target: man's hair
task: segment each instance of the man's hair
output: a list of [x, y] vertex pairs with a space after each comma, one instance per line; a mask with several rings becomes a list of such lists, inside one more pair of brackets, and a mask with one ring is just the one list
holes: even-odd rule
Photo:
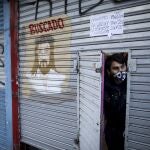
[[124, 54], [126, 53], [117, 53], [112, 55], [111, 55], [107, 57], [105, 64], [106, 71], [107, 70], [109, 70], [110, 72], [111, 65], [113, 61], [115, 61], [121, 64], [126, 64], [127, 66], [127, 55]]
[[55, 66], [54, 53], [54, 40], [52, 36], [48, 35], [44, 35], [42, 36], [41, 36], [35, 39], [35, 57], [33, 66], [31, 72], [32, 74], [36, 74], [38, 68], [40, 69], [38, 54], [38, 49], [39, 45], [45, 43], [49, 43], [50, 45], [50, 63], [48, 67], [49, 68], [44, 69], [44, 71], [41, 70], [43, 74], [47, 74], [51, 68], [55, 70]]

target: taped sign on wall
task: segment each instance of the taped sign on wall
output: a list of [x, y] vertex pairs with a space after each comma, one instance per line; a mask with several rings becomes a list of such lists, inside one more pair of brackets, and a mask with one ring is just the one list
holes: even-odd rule
[[97, 36], [104, 35], [108, 35], [108, 37], [110, 37], [115, 34], [123, 34], [124, 17], [124, 12], [122, 11], [115, 11], [115, 12], [104, 14], [97, 15], [91, 16], [90, 21], [90, 36]]

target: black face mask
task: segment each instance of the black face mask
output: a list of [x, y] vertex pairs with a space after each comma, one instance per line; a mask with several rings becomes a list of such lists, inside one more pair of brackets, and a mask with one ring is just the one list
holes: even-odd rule
[[121, 72], [121, 71], [117, 73], [112, 76], [119, 81], [124, 81], [126, 79], [127, 73], [128, 72]]

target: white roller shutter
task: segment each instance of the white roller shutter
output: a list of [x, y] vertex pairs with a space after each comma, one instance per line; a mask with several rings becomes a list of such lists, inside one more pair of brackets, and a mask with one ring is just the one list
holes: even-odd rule
[[100, 51], [94, 52], [90, 52], [84, 51], [86, 52], [80, 52], [79, 55], [79, 70], [78, 91], [79, 115], [79, 140], [80, 150], [100, 150], [100, 128], [101, 124], [100, 120], [101, 116], [102, 96], [101, 97], [102, 81], [102, 76], [101, 72], [102, 68], [102, 54]]

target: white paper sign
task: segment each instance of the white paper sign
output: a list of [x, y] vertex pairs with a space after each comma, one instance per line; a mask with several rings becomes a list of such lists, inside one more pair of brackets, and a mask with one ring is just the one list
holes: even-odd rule
[[115, 12], [109, 13], [102, 15], [97, 15], [91, 16], [90, 21], [90, 36], [107, 35], [110, 37], [111, 35], [116, 34], [123, 34], [124, 17], [124, 12], [122, 11], [117, 11]]

